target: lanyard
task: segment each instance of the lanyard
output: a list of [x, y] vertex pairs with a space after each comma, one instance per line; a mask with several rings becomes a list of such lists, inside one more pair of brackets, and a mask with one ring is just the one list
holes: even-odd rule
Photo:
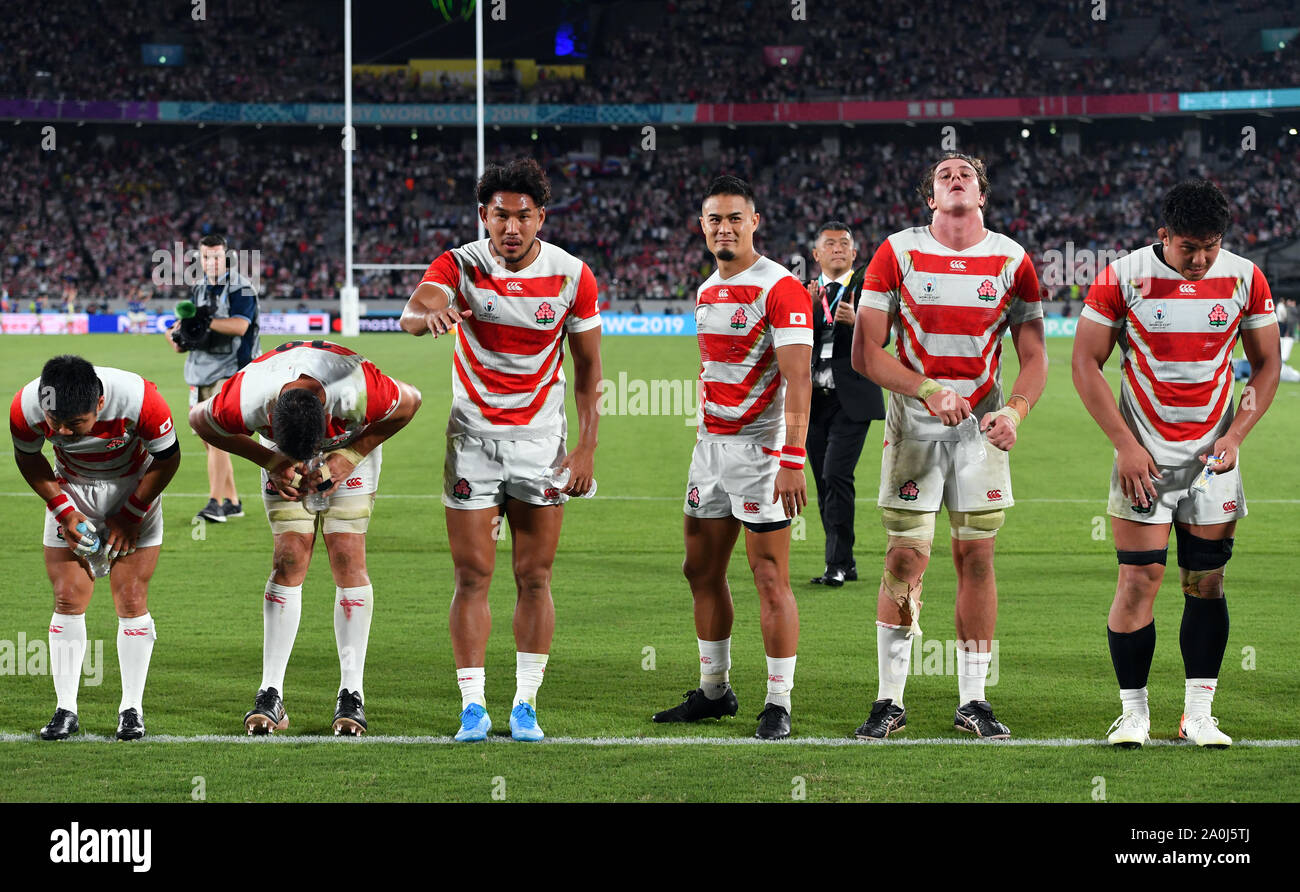
[[838, 304], [844, 292], [845, 286], [841, 285], [833, 301], [828, 304], [826, 297], [827, 286], [822, 286], [820, 292], [825, 321], [829, 324], [834, 320], [834, 311]]

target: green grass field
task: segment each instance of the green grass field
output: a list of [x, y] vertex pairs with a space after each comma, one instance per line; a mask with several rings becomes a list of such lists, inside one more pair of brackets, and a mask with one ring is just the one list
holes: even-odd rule
[[[453, 581], [439, 490], [450, 383], [450, 342], [374, 334], [349, 343], [386, 371], [421, 388], [425, 404], [413, 423], [385, 447], [382, 491], [369, 537], [369, 567], [377, 599], [365, 681], [371, 739], [328, 740], [338, 674], [332, 627], [332, 582], [322, 553], [307, 579], [301, 627], [285, 684], [291, 729], [271, 741], [164, 739], [240, 733], [260, 677], [262, 592], [272, 558], [254, 467], [236, 460], [236, 474], [249, 516], [200, 531], [190, 521], [207, 496], [202, 448], [187, 428], [180, 361], [157, 336], [7, 337], [0, 341], [0, 391], [10, 396], [59, 351], [138, 371], [158, 384], [184, 433], [182, 467], [163, 503], [168, 533], [149, 601], [159, 632], [144, 703], [150, 738], [132, 745], [111, 743], [119, 694], [113, 606], [104, 583], [88, 611], [88, 637], [103, 641], [102, 684], [81, 688], [79, 711], [85, 738], [52, 745], [34, 738], [55, 704], [49, 677], [16, 674], [11, 661], [0, 680], [0, 801], [189, 801], [199, 787], [208, 801], [525, 801], [789, 801], [802, 793], [810, 801], [1091, 801], [1102, 777], [1107, 801], [1294, 801], [1300, 798], [1293, 746], [1239, 746], [1221, 753], [1168, 744], [1124, 753], [1096, 744], [1119, 711], [1104, 627], [1117, 567], [1103, 519], [1111, 449], [1080, 405], [1069, 380], [1069, 340], [1049, 341], [1052, 369], [1048, 388], [1012, 455], [1017, 503], [998, 542], [999, 668], [989, 696], [1021, 745], [950, 745], [967, 738], [952, 729], [957, 680], [950, 675], [913, 675], [907, 688], [908, 728], [895, 745], [849, 743], [876, 693], [874, 602], [885, 537], [874, 506], [882, 433], [873, 428], [859, 466], [858, 563], [864, 581], [834, 591], [806, 582], [821, 571], [822, 534], [814, 506], [790, 560], [802, 621], [792, 741], [774, 745], [672, 742], [671, 738], [751, 739], [766, 683], [756, 601], [742, 551], [731, 565], [737, 607], [732, 676], [742, 707], [737, 718], [699, 726], [655, 726], [648, 719], [699, 681], [689, 591], [682, 577], [681, 493], [695, 434], [680, 416], [610, 415], [601, 422], [596, 499], [569, 503], [554, 579], [557, 630], [538, 715], [552, 743], [532, 747], [502, 737], [474, 747], [440, 742], [456, 729], [459, 699], [446, 623]], [[1299, 510], [1293, 449], [1300, 440], [1300, 387], [1282, 384], [1276, 403], [1243, 447], [1250, 516], [1240, 526], [1227, 582], [1233, 625], [1215, 708], [1226, 732], [1245, 741], [1300, 740], [1293, 630], [1300, 622], [1294, 567]], [[7, 461], [0, 470], [0, 577], [6, 579], [0, 644], [44, 640], [53, 601], [39, 550], [42, 505]], [[1157, 602], [1158, 646], [1150, 681], [1154, 737], [1168, 743], [1176, 734], [1184, 686], [1177, 640], [1182, 596], [1171, 572]], [[694, 339], [618, 337], [604, 341], [604, 374], [609, 379], [694, 379], [698, 361]], [[505, 540], [491, 597], [496, 624], [488, 651], [488, 705], [499, 732], [505, 730], [515, 671], [509, 621], [514, 595]], [[942, 534], [927, 578], [927, 641], [951, 640], [954, 575]], [[381, 741], [381, 735], [427, 738], [416, 742]]]

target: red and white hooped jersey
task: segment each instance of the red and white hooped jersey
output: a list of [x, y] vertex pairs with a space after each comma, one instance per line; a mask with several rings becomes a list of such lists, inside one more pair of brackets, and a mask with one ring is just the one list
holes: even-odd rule
[[1104, 269], [1089, 291], [1081, 317], [1120, 330], [1122, 369], [1120, 407], [1122, 416], [1157, 465], [1171, 467], [1195, 462], [1197, 456], [1211, 451], [1215, 441], [1227, 431], [1234, 415], [1231, 358], [1240, 330], [1277, 324], [1270, 288], [1262, 272], [1252, 261], [1223, 249], [1202, 279], [1191, 282], [1166, 264], [1151, 245], [1118, 260]]
[[147, 468], [151, 453], [163, 452], [177, 442], [170, 410], [153, 383], [134, 373], [114, 368], [95, 366], [95, 371], [103, 386], [105, 404], [87, 436], [65, 436], [52, 434], [40, 402], [40, 379], [32, 380], [16, 394], [11, 404], [10, 421], [11, 436], [16, 450], [29, 454], [38, 454], [47, 439], [53, 444], [57, 474], [65, 479], [108, 480], [133, 477]]
[[216, 429], [230, 435], [258, 433], [264, 440], [272, 440], [272, 412], [284, 386], [305, 375], [318, 381], [324, 388], [327, 419], [326, 440], [321, 450], [342, 447], [363, 433], [367, 427], [388, 417], [398, 406], [400, 395], [396, 382], [359, 354], [331, 342], [317, 340], [287, 342], [255, 359], [227, 381], [218, 394], [205, 403], [206, 418]]
[[[981, 242], [959, 252], [943, 246], [924, 225], [894, 233], [878, 248], [866, 271], [859, 303], [890, 314], [900, 364], [952, 388], [967, 400], [977, 417], [1003, 406], [1000, 361], [1003, 337], [1009, 327], [1042, 318], [1038, 279], [1030, 258], [1016, 241], [990, 230]], [[957, 440], [957, 428], [944, 426], [920, 399], [890, 393], [885, 439]]]
[[453, 398], [447, 433], [497, 439], [517, 440], [567, 436], [563, 340], [565, 332], [576, 333], [599, 327], [596, 280], [586, 263], [560, 248], [539, 239], [539, 255], [525, 268], [514, 273], [496, 263], [487, 238], [445, 252], [432, 262], [421, 281], [442, 285], [456, 309], [473, 311], [457, 326], [453, 362]]
[[806, 288], [783, 267], [762, 255], [751, 267], [729, 278], [723, 279], [717, 270], [698, 288], [695, 316], [701, 361], [700, 380], [702, 387], [697, 426], [698, 439], [762, 444], [777, 449], [785, 442], [784, 406], [786, 383], [779, 370], [775, 349], [792, 344], [813, 345], [812, 302]]

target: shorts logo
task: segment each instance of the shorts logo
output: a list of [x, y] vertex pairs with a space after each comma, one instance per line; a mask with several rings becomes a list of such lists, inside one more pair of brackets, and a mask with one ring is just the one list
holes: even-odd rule
[[950, 261], [950, 270], [957, 271], [966, 271], [966, 261], [961, 259], [954, 259]]
[[1000, 489], [991, 489], [986, 492], [986, 499], [990, 501], [997, 501], [1003, 499], [1002, 493]]
[[352, 488], [356, 488], [363, 485], [362, 479], [358, 477], [353, 477], [346, 480], [345, 486]]
[[1179, 292], [1182, 294], [1196, 294], [1196, 287], [1194, 283], [1184, 283], [1179, 286]]
[[899, 498], [908, 501], [915, 501], [919, 494], [919, 488], [914, 481], [908, 479], [899, 489]]
[[457, 480], [454, 485], [452, 491], [452, 495], [459, 500], [467, 500], [471, 495], [471, 489], [467, 480], [462, 477]]
[[1154, 504], [1146, 507], [1136, 504], [1131, 505], [1131, 510], [1135, 513], [1143, 515], [1151, 513], [1154, 509]]
[[523, 289], [522, 283], [515, 281], [509, 281], [506, 286], [506, 290], [511, 293], [522, 293]]
[[730, 320], [730, 326], [734, 329], [741, 329], [746, 327], [748, 323], [747, 316], [743, 308], [737, 308]]
[[759, 513], [759, 502], [743, 502], [743, 511], [748, 514], [755, 514]]
[[265, 494], [274, 496], [278, 495], [278, 491], [272, 482], [269, 479], [265, 485], [264, 490]]
[[688, 492], [687, 497], [687, 504], [692, 508], [698, 508], [700, 504], [700, 496], [698, 487], [692, 486]]
[[1235, 512], [1238, 508], [1236, 500], [1231, 500], [1223, 503], [1222, 506], [1222, 510], [1226, 512]]
[[539, 307], [535, 315], [536, 322], [540, 325], [549, 325], [555, 322], [555, 313], [549, 302], [543, 302]]
[[991, 301], [995, 299], [997, 295], [997, 290], [993, 284], [989, 279], [984, 279], [977, 290], [977, 294], [980, 300]]
[[560, 493], [557, 487], [546, 487], [543, 492], [543, 497], [549, 501], [554, 501], [559, 499]]
[[1211, 310], [1208, 316], [1211, 326], [1223, 326], [1227, 324], [1229, 318], [1227, 313], [1222, 304], [1216, 304]]
[[105, 448], [108, 450], [113, 450], [118, 449], [125, 445], [127, 441], [122, 438], [115, 438], [105, 443]]
[[63, 541], [64, 539], [63, 528], [60, 526], [56, 528], [56, 536], [59, 540]]

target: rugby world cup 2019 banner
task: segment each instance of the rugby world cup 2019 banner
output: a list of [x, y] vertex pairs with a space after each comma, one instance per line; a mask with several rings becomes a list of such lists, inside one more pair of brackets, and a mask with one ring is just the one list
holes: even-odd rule
[[[602, 334], [606, 336], [613, 335], [686, 335], [695, 336], [697, 332], [694, 316], [681, 314], [636, 314], [602, 313]], [[1077, 324], [1077, 317], [1047, 316], [1044, 320], [1045, 333], [1046, 337], [1073, 337]]]

